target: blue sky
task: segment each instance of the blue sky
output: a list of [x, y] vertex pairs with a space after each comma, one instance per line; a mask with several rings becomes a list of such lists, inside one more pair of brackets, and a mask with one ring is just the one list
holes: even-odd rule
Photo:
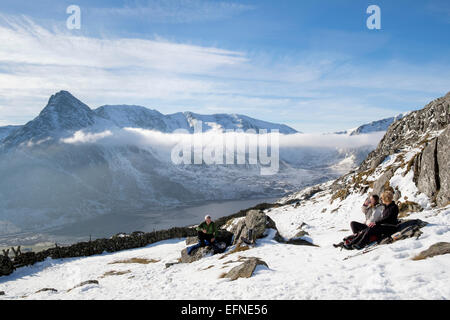
[[[329, 132], [355, 127], [363, 123], [421, 107], [431, 100], [450, 92], [450, 1], [421, 1], [297, 0], [263, 1], [150, 0], [140, 1], [33, 1], [3, 0], [0, 4], [0, 125], [25, 123], [35, 117], [45, 105], [50, 95], [62, 89], [69, 91], [93, 108], [105, 104], [138, 104], [167, 113], [189, 110], [200, 113], [240, 113], [264, 120], [284, 123], [304, 132]], [[76, 3], [81, 9], [81, 30], [66, 29], [66, 7]], [[370, 30], [366, 28], [367, 7], [374, 4], [381, 8], [381, 30]]]

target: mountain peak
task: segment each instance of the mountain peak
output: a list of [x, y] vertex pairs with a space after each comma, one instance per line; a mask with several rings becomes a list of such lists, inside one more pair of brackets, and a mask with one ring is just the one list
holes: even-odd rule
[[74, 112], [74, 111], [78, 113], [79, 111], [84, 112], [88, 112], [92, 110], [89, 107], [73, 96], [70, 92], [62, 90], [51, 96], [48, 102], [46, 107], [41, 111], [41, 114], [45, 114], [48, 111], [63, 113]]
[[52, 136], [58, 136], [62, 134], [70, 134], [70, 133], [95, 124], [95, 113], [85, 104], [80, 101], [67, 91], [60, 91], [51, 96], [47, 104], [37, 117], [26, 124], [4, 139], [5, 146], [19, 145], [23, 142], [28, 141], [31, 139], [37, 140]]

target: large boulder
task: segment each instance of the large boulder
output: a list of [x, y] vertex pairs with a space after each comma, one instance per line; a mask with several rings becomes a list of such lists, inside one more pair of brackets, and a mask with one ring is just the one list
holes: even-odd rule
[[417, 158], [418, 175], [416, 178], [416, 183], [418, 190], [425, 194], [431, 198], [435, 198], [437, 194], [439, 188], [437, 164], [436, 158], [437, 150], [437, 138], [428, 143], [422, 152]]
[[391, 168], [384, 173], [374, 182], [372, 195], [373, 194], [375, 194], [380, 196], [389, 186], [390, 188], [389, 182], [391, 178], [392, 178], [394, 174], [394, 170]]
[[232, 244], [237, 244], [241, 242], [241, 237], [247, 238], [249, 230], [252, 230], [252, 239], [248, 240], [255, 240], [264, 237], [267, 228], [271, 228], [276, 229], [274, 221], [268, 217], [266, 215], [263, 211], [259, 210], [249, 210], [244, 219], [242, 219], [230, 230], [233, 234], [233, 240]]
[[425, 194], [432, 199], [435, 204], [441, 207], [445, 206], [450, 203], [450, 126], [442, 132], [442, 134], [428, 142], [421, 152], [416, 157], [414, 160], [414, 181], [416, 184], [419, 191]]
[[197, 243], [198, 242], [198, 238], [197, 236], [193, 236], [191, 237], [187, 237], [185, 243], [186, 241], [186, 245], [192, 245]]
[[205, 246], [206, 247], [201, 247], [195, 250], [189, 255], [187, 253], [187, 248], [186, 248], [181, 251], [181, 257], [180, 262], [183, 263], [191, 263], [195, 261], [197, 261], [207, 256], [213, 255], [214, 253], [213, 249], [211, 247]]
[[255, 257], [249, 257], [241, 264], [233, 268], [228, 272], [221, 276], [224, 278], [230, 278], [233, 282], [233, 280], [237, 280], [239, 278], [250, 278], [253, 274], [254, 271], [258, 265], [262, 265], [268, 268], [268, 267], [267, 263]]
[[248, 230], [252, 229], [254, 238], [260, 238], [264, 236], [264, 233], [266, 229], [267, 218], [265, 213], [263, 211], [255, 210], [250, 210], [247, 214], [245, 218], [245, 224]]
[[450, 127], [446, 127], [448, 128], [438, 137], [437, 150], [437, 164], [439, 172], [439, 179], [440, 189], [437, 195], [436, 200], [437, 205], [443, 207], [450, 203]]

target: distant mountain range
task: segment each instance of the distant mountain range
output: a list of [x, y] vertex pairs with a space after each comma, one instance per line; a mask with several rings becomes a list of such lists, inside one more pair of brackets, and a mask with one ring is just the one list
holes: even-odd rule
[[99, 131], [116, 127], [120, 128], [129, 127], [146, 129], [169, 133], [181, 128], [193, 134], [195, 125], [198, 121], [202, 121], [202, 131], [217, 130], [223, 132], [227, 130], [245, 130], [252, 129], [257, 130], [264, 129], [271, 130], [276, 129], [283, 134], [297, 133], [296, 130], [286, 125], [272, 123], [237, 114], [221, 114], [203, 115], [190, 112], [181, 112], [165, 115], [157, 111], [140, 106], [130, 105], [105, 105], [92, 110], [85, 104], [66, 91], [61, 91], [51, 96], [47, 105], [35, 119], [22, 126], [14, 126], [0, 127], [0, 139], [6, 147], [11, 147], [30, 140], [37, 141], [44, 138], [67, 136], [76, 131], [87, 128], [91, 131]]
[[[276, 197], [309, 185], [332, 179], [360, 163], [375, 146], [369, 145], [342, 148], [335, 146], [328, 147], [312, 146], [280, 147], [279, 171], [275, 175], [261, 176], [261, 164], [225, 165], [175, 165], [171, 160], [166, 141], [172, 139], [170, 133], [177, 129], [184, 129], [192, 133], [197, 122], [202, 121], [203, 131], [216, 132], [241, 129], [277, 129], [292, 142], [298, 140], [295, 134], [301, 134], [288, 126], [259, 120], [237, 114], [225, 114], [203, 115], [187, 112], [165, 115], [157, 111], [138, 106], [102, 106], [96, 109], [92, 109], [65, 90], [51, 96], [48, 103], [36, 118], [21, 126], [0, 127], [0, 234], [30, 230], [36, 230], [91, 218], [106, 213], [117, 213], [138, 212], [184, 205], [210, 200], [248, 199], [258, 197]], [[88, 137], [109, 136], [109, 141], [87, 139], [88, 143], [70, 143], [78, 135]], [[137, 128], [139, 132], [130, 134], [130, 128]], [[150, 135], [150, 143], [142, 144]], [[169, 134], [161, 138], [160, 132]]]

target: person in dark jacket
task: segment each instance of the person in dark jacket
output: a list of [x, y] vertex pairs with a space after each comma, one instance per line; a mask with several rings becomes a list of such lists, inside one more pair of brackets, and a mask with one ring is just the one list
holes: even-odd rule
[[212, 246], [214, 247], [215, 238], [217, 237], [217, 231], [218, 233], [217, 227], [213, 221], [212, 222], [211, 217], [210, 215], [206, 215], [205, 217], [205, 221], [203, 222], [196, 228], [198, 237], [198, 243], [194, 245], [187, 248], [187, 253], [190, 255], [192, 251], [200, 247], [202, 247], [206, 245], [208, 246]]
[[375, 223], [370, 224], [368, 228], [358, 236], [356, 240], [352, 246], [356, 249], [361, 249], [365, 246], [370, 243], [371, 239], [376, 238], [378, 242], [383, 236], [387, 237], [390, 236], [397, 231], [398, 217], [399, 209], [393, 200], [393, 193], [390, 191], [386, 191], [382, 194], [381, 199], [385, 206], [380, 220]]

